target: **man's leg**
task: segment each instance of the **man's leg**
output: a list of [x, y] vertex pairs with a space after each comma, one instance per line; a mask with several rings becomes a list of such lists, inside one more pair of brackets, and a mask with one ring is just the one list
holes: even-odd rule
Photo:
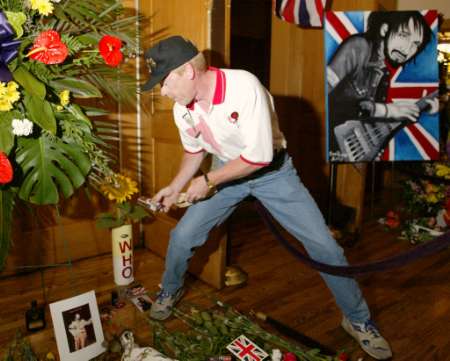
[[237, 206], [240, 201], [247, 196], [249, 192], [248, 188], [244, 183], [230, 185], [223, 188], [211, 198], [199, 202], [189, 207], [185, 214], [172, 231], [165, 262], [165, 269], [162, 281], [162, 289], [155, 302], [151, 305], [150, 316], [156, 319], [163, 320], [170, 316], [172, 308], [182, 295], [182, 287], [189, 260], [192, 256], [196, 248], [204, 244], [211, 229], [225, 220]]
[[[307, 190], [301, 182], [289, 158], [278, 172], [269, 173], [262, 177], [250, 182], [253, 195], [257, 197], [278, 221], [293, 235], [302, 242], [309, 255], [315, 260], [333, 265], [348, 265], [342, 249], [332, 237], [317, 206]], [[382, 337], [377, 328], [371, 319], [369, 310], [358, 285], [354, 279], [320, 273], [333, 294], [338, 305], [345, 316], [342, 322], [342, 327], [359, 342], [361, 348], [374, 358], [381, 360], [389, 359], [392, 355], [390, 347], [386, 340]]]
[[162, 284], [164, 290], [171, 294], [177, 291], [183, 285], [183, 279], [188, 267], [188, 261], [192, 256], [196, 248], [204, 244], [211, 229], [225, 220], [237, 206], [240, 201], [248, 195], [245, 185], [238, 184], [223, 188], [211, 198], [201, 201], [189, 207], [184, 215], [172, 231], [167, 253]]
[[[342, 249], [332, 237], [320, 211], [308, 191], [301, 182], [289, 158], [279, 171], [269, 173], [253, 181], [252, 194], [260, 200], [263, 204], [285, 229], [302, 242], [309, 255], [315, 260], [334, 265], [348, 265]], [[339, 277], [320, 273], [333, 294], [338, 305], [346, 317], [353, 321], [364, 322], [370, 318], [370, 312], [357, 283], [351, 278]]]

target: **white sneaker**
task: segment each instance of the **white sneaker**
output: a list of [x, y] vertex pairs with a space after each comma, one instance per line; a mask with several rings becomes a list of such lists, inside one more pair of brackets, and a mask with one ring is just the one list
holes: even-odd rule
[[381, 335], [372, 320], [369, 320], [364, 323], [355, 323], [351, 322], [345, 317], [344, 317], [341, 324], [345, 331], [347, 332], [358, 341], [362, 349], [372, 357], [378, 360], [385, 360], [392, 357], [392, 352], [388, 343]]

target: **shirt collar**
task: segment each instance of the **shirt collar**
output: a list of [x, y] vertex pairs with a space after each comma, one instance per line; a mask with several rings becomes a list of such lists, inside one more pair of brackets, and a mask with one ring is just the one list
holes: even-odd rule
[[[226, 80], [225, 73], [221, 70], [217, 68], [213, 67], [208, 67], [208, 70], [216, 72], [216, 84], [213, 98], [212, 103], [212, 105], [216, 105], [221, 104], [223, 103], [225, 99], [226, 87]], [[185, 106], [190, 110], [193, 110], [196, 102], [195, 99], [192, 102]]]

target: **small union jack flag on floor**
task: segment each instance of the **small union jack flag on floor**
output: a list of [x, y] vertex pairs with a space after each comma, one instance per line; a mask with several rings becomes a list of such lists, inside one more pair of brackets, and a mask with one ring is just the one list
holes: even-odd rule
[[238, 337], [227, 346], [227, 349], [236, 356], [239, 360], [248, 361], [261, 361], [265, 359], [268, 355], [264, 350], [260, 348], [254, 343], [250, 340], [244, 335]]
[[[386, 103], [394, 103], [400, 101], [408, 101], [416, 103], [427, 95], [434, 94], [438, 88], [437, 39], [438, 16], [436, 10], [421, 10], [420, 12], [432, 31], [432, 37], [423, 50], [415, 59], [397, 68], [390, 74], [388, 90], [386, 96]], [[387, 161], [412, 161], [435, 160], [439, 158], [439, 114], [423, 111], [417, 121], [398, 130], [384, 149], [378, 160]], [[325, 61], [327, 65], [341, 45], [349, 38], [357, 34], [364, 33], [367, 29], [367, 22], [370, 12], [363, 11], [355, 12], [327, 11], [324, 16], [325, 20]], [[328, 138], [329, 140], [334, 125], [328, 123]]]
[[323, 14], [326, 4], [326, 0], [274, 0], [274, 7], [275, 15], [285, 21], [304, 27], [323, 27]]

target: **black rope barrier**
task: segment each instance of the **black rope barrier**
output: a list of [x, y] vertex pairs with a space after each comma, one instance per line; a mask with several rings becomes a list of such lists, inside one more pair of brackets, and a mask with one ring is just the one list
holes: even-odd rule
[[285, 239], [276, 226], [270, 213], [259, 201], [255, 201], [256, 207], [264, 222], [271, 232], [299, 261], [312, 268], [318, 271], [333, 275], [348, 277], [354, 277], [358, 275], [385, 271], [400, 267], [413, 262], [419, 259], [442, 251], [450, 246], [450, 231], [425, 243], [416, 246], [412, 249], [391, 257], [377, 261], [361, 264], [346, 266], [341, 266], [331, 265], [316, 261], [305, 254], [292, 245], [289, 241]]

